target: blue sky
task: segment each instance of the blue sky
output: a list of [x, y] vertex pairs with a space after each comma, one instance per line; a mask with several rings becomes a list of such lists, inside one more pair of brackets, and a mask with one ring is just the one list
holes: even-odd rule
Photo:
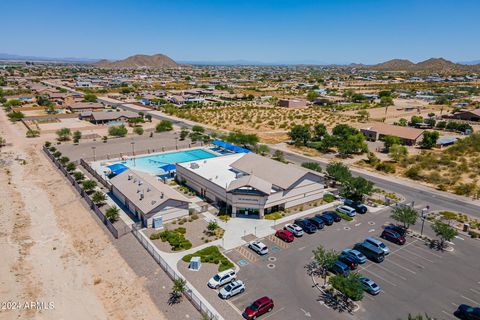
[[176, 60], [205, 61], [223, 61], [240, 59], [263, 62], [312, 62], [343, 63], [350, 62], [375, 63], [394, 58], [405, 58], [417, 61], [432, 57], [443, 57], [456, 61], [466, 61], [480, 59], [480, 26], [478, 22], [480, 10], [480, 0], [315, 0], [196, 0], [138, 0], [134, 1], [86, 0], [55, 1], [51, 0], [1, 0], [0, 7], [3, 30], [0, 42], [0, 53], [57, 57], [71, 57], [119, 59], [138, 53], [149, 54], [164, 53]]

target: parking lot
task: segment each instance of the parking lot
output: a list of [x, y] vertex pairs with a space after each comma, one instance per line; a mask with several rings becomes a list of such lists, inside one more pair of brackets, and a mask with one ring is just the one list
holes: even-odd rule
[[[245, 282], [247, 290], [243, 293], [232, 298], [228, 303], [237, 313], [241, 313], [245, 307], [258, 298], [267, 295], [275, 301], [275, 307], [272, 312], [261, 317], [263, 319], [318, 319], [326, 317], [330, 319], [405, 319], [409, 313], [426, 313], [438, 319], [454, 319], [453, 313], [460, 302], [476, 306], [480, 304], [480, 265], [478, 260], [480, 249], [478, 241], [470, 239], [455, 239], [454, 252], [439, 252], [426, 246], [424, 242], [407, 236], [407, 243], [403, 246], [387, 243], [392, 251], [381, 265], [368, 261], [357, 269], [359, 273], [372, 279], [380, 285], [382, 292], [375, 297], [366, 293], [363, 301], [359, 303], [359, 309], [353, 315], [331, 309], [323, 303], [319, 289], [314, 286], [304, 267], [313, 257], [312, 250], [319, 245], [339, 251], [370, 236], [379, 236], [385, 223], [389, 223], [389, 208], [380, 212], [357, 216], [353, 222], [342, 221], [311, 235], [306, 234], [289, 245], [272, 236], [261, 240], [271, 249], [268, 255], [260, 257], [244, 246], [226, 252], [226, 255], [240, 267], [238, 278]], [[426, 231], [431, 233], [427, 224]]]

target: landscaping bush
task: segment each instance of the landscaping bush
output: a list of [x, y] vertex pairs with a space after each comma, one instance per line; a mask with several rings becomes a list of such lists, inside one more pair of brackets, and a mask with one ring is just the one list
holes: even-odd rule
[[336, 197], [334, 195], [330, 194], [325, 194], [323, 197], [323, 201], [327, 202], [325, 203], [330, 203], [336, 200]]
[[341, 218], [347, 221], [352, 221], [353, 219], [353, 218], [345, 214], [340, 212], [336, 212]]
[[205, 248], [194, 253], [185, 256], [181, 259], [185, 262], [189, 262], [193, 256], [200, 256], [202, 263], [212, 263], [219, 264], [218, 271], [223, 271], [234, 267], [233, 263], [227, 258], [219, 251], [218, 247], [214, 246], [209, 247]]
[[389, 162], [384, 161], [380, 163], [376, 166], [376, 168], [379, 172], [380, 171], [387, 173], [395, 173], [396, 169], [395, 170], [395, 165]]
[[276, 211], [278, 212], [274, 212], [267, 214], [264, 215], [264, 219], [271, 220], [277, 220], [285, 216], [284, 212], [280, 211]]
[[[168, 242], [171, 246], [172, 251], [177, 251], [189, 249], [192, 247], [192, 243], [184, 237], [185, 232], [186, 234], [186, 229], [181, 227], [180, 227], [173, 230], [166, 230], [162, 232], [158, 233], [158, 237], [164, 242]], [[150, 237], [153, 241], [152, 237], [154, 234]]]

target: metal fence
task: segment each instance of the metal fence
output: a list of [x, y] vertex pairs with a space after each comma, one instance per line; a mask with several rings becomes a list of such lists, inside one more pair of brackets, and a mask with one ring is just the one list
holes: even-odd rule
[[50, 152], [44, 145], [43, 150], [44, 152], [64, 175], [67, 179], [82, 197], [86, 202], [90, 208], [95, 214], [102, 222], [112, 234], [117, 239], [122, 236], [130, 232], [131, 232], [131, 228], [126, 225], [120, 228], [115, 227], [105, 215], [101, 211], [96, 204], [92, 201], [88, 195], [82, 188], [79, 184], [65, 168], [61, 164]]
[[[141, 224], [133, 224], [132, 227], [132, 232], [137, 239], [150, 254], [154, 259], [173, 281], [177, 279], [184, 279], [178, 275], [160, 255], [155, 249], [153, 245], [147, 240], [145, 235], [141, 231]], [[219, 319], [219, 316], [212, 312], [191, 289], [187, 285], [184, 295], [192, 304], [192, 305], [204, 315], [206, 315], [210, 319]]]
[[86, 169], [91, 175], [105, 187], [110, 191], [111, 191], [111, 184], [98, 174], [89, 164], [84, 161], [84, 159], [80, 159], [80, 165]]

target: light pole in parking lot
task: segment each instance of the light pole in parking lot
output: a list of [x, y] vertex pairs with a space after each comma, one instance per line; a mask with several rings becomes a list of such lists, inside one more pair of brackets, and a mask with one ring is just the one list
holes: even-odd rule
[[429, 210], [429, 206], [427, 205], [426, 207], [421, 210], [421, 217], [422, 221], [421, 232], [421, 236], [423, 236], [424, 225], [427, 215], [427, 211]]
[[93, 161], [96, 161], [96, 156], [95, 151], [96, 147], [94, 146], [90, 147], [92, 148], [93, 154]]

